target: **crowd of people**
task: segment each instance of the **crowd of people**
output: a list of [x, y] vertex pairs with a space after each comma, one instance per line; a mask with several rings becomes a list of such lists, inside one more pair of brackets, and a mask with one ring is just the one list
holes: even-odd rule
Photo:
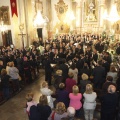
[[0, 51], [0, 103], [7, 100], [20, 91], [26, 85], [33, 82], [37, 76], [39, 72], [40, 61], [39, 56], [40, 58], [40, 53], [34, 47], [31, 49], [23, 48], [25, 49], [20, 49], [12, 48], [9, 46], [7, 47], [2, 47], [2, 49]]
[[[35, 71], [39, 72], [39, 67], [40, 63], [45, 70], [45, 80], [42, 84], [40, 90], [42, 94], [39, 99], [39, 103], [35, 103], [33, 94], [29, 93], [26, 98], [27, 102], [26, 106], [29, 119], [32, 120], [72, 120], [81, 119], [82, 111], [83, 108], [85, 120], [94, 120], [94, 112], [97, 105], [97, 101], [100, 101], [101, 105], [100, 114], [101, 112], [101, 120], [115, 120], [113, 119], [120, 120], [119, 116], [120, 112], [118, 108], [119, 104], [120, 77], [119, 65], [120, 43], [115, 41], [113, 41], [106, 37], [101, 35], [95, 35], [87, 33], [82, 35], [74, 34], [76, 35], [70, 35], [66, 34], [57, 36], [54, 40], [48, 39], [43, 43], [42, 41], [36, 42], [34, 41], [33, 45], [31, 49], [22, 49], [22, 50], [6, 48], [1, 50], [1, 68], [0, 66], [1, 72], [1, 82], [2, 88], [4, 95], [7, 95], [4, 89], [4, 82], [9, 80], [18, 87], [15, 87], [19, 90], [20, 87], [19, 77], [28, 82], [32, 82], [31, 76], [32, 68], [35, 75], [36, 73]], [[52, 84], [55, 88], [55, 91], [50, 90], [49, 88]], [[13, 73], [18, 74], [14, 77]], [[4, 80], [5, 74], [7, 79]], [[8, 69], [4, 69], [7, 65]], [[11, 70], [12, 66], [14, 69]]]

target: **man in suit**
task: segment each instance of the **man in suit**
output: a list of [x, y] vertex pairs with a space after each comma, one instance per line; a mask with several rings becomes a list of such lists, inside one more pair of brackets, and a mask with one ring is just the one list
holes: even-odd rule
[[62, 70], [62, 75], [64, 80], [62, 81], [66, 82], [65, 81], [68, 76], [68, 70], [69, 70], [67, 65], [65, 64], [66, 60], [64, 59], [63, 58], [61, 65], [60, 63], [59, 69]]
[[94, 87], [97, 88], [101, 89], [102, 86], [105, 81], [106, 76], [105, 75], [105, 69], [106, 68], [102, 67], [102, 61], [100, 61], [102, 60], [98, 61], [97, 65], [93, 70], [93, 74], [94, 80], [93, 78]]

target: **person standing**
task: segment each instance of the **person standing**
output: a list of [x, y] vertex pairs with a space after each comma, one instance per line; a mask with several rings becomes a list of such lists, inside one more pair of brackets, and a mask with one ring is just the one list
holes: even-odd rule
[[94, 111], [96, 107], [96, 98], [97, 96], [95, 92], [93, 92], [93, 88], [91, 84], [87, 84], [86, 86], [86, 90], [84, 94], [83, 93], [84, 101], [83, 108], [84, 110], [85, 120], [93, 120], [93, 117]]
[[114, 85], [110, 85], [108, 88], [108, 93], [103, 95], [102, 97], [101, 95], [101, 120], [114, 120], [115, 118], [116, 107], [117, 105], [118, 97], [116, 93], [116, 87]]
[[69, 107], [73, 107], [74, 108], [76, 112], [75, 117], [80, 118], [80, 113], [81, 111], [80, 110], [82, 106], [81, 99], [82, 99], [82, 95], [83, 94], [79, 93], [79, 89], [78, 86], [74, 85], [72, 88], [72, 93], [69, 94], [70, 102]]
[[105, 81], [106, 76], [105, 75], [105, 69], [106, 68], [102, 67], [102, 61], [98, 61], [97, 65], [93, 70], [93, 76], [94, 78], [93, 79], [94, 87], [98, 89], [102, 88], [102, 86]]
[[52, 68], [50, 64], [51, 64], [50, 61], [49, 57], [47, 55], [44, 61], [45, 73], [45, 80], [49, 83], [47, 84], [51, 85], [51, 81], [52, 73]]

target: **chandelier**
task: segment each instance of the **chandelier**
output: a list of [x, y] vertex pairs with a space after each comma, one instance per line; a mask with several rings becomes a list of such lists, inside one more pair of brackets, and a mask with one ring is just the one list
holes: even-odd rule
[[36, 27], [42, 27], [46, 24], [45, 23], [49, 22], [49, 19], [45, 16], [42, 15], [40, 10], [38, 10], [36, 15], [33, 21], [33, 26]]
[[115, 3], [112, 7], [109, 15], [108, 16], [107, 11], [105, 11], [103, 17], [104, 15], [103, 19], [109, 20], [110, 22], [114, 23], [119, 20], [120, 20], [120, 16], [119, 16], [116, 8], [116, 4]]
[[8, 26], [4, 25], [4, 22], [1, 18], [0, 25], [0, 31], [4, 33], [7, 29], [7, 27]]

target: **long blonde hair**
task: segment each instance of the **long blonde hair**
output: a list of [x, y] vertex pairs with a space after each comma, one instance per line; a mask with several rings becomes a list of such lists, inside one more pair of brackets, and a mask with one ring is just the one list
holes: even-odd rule
[[86, 90], [85, 93], [88, 94], [92, 94], [93, 90], [93, 88], [91, 84], [87, 84], [86, 86]]

